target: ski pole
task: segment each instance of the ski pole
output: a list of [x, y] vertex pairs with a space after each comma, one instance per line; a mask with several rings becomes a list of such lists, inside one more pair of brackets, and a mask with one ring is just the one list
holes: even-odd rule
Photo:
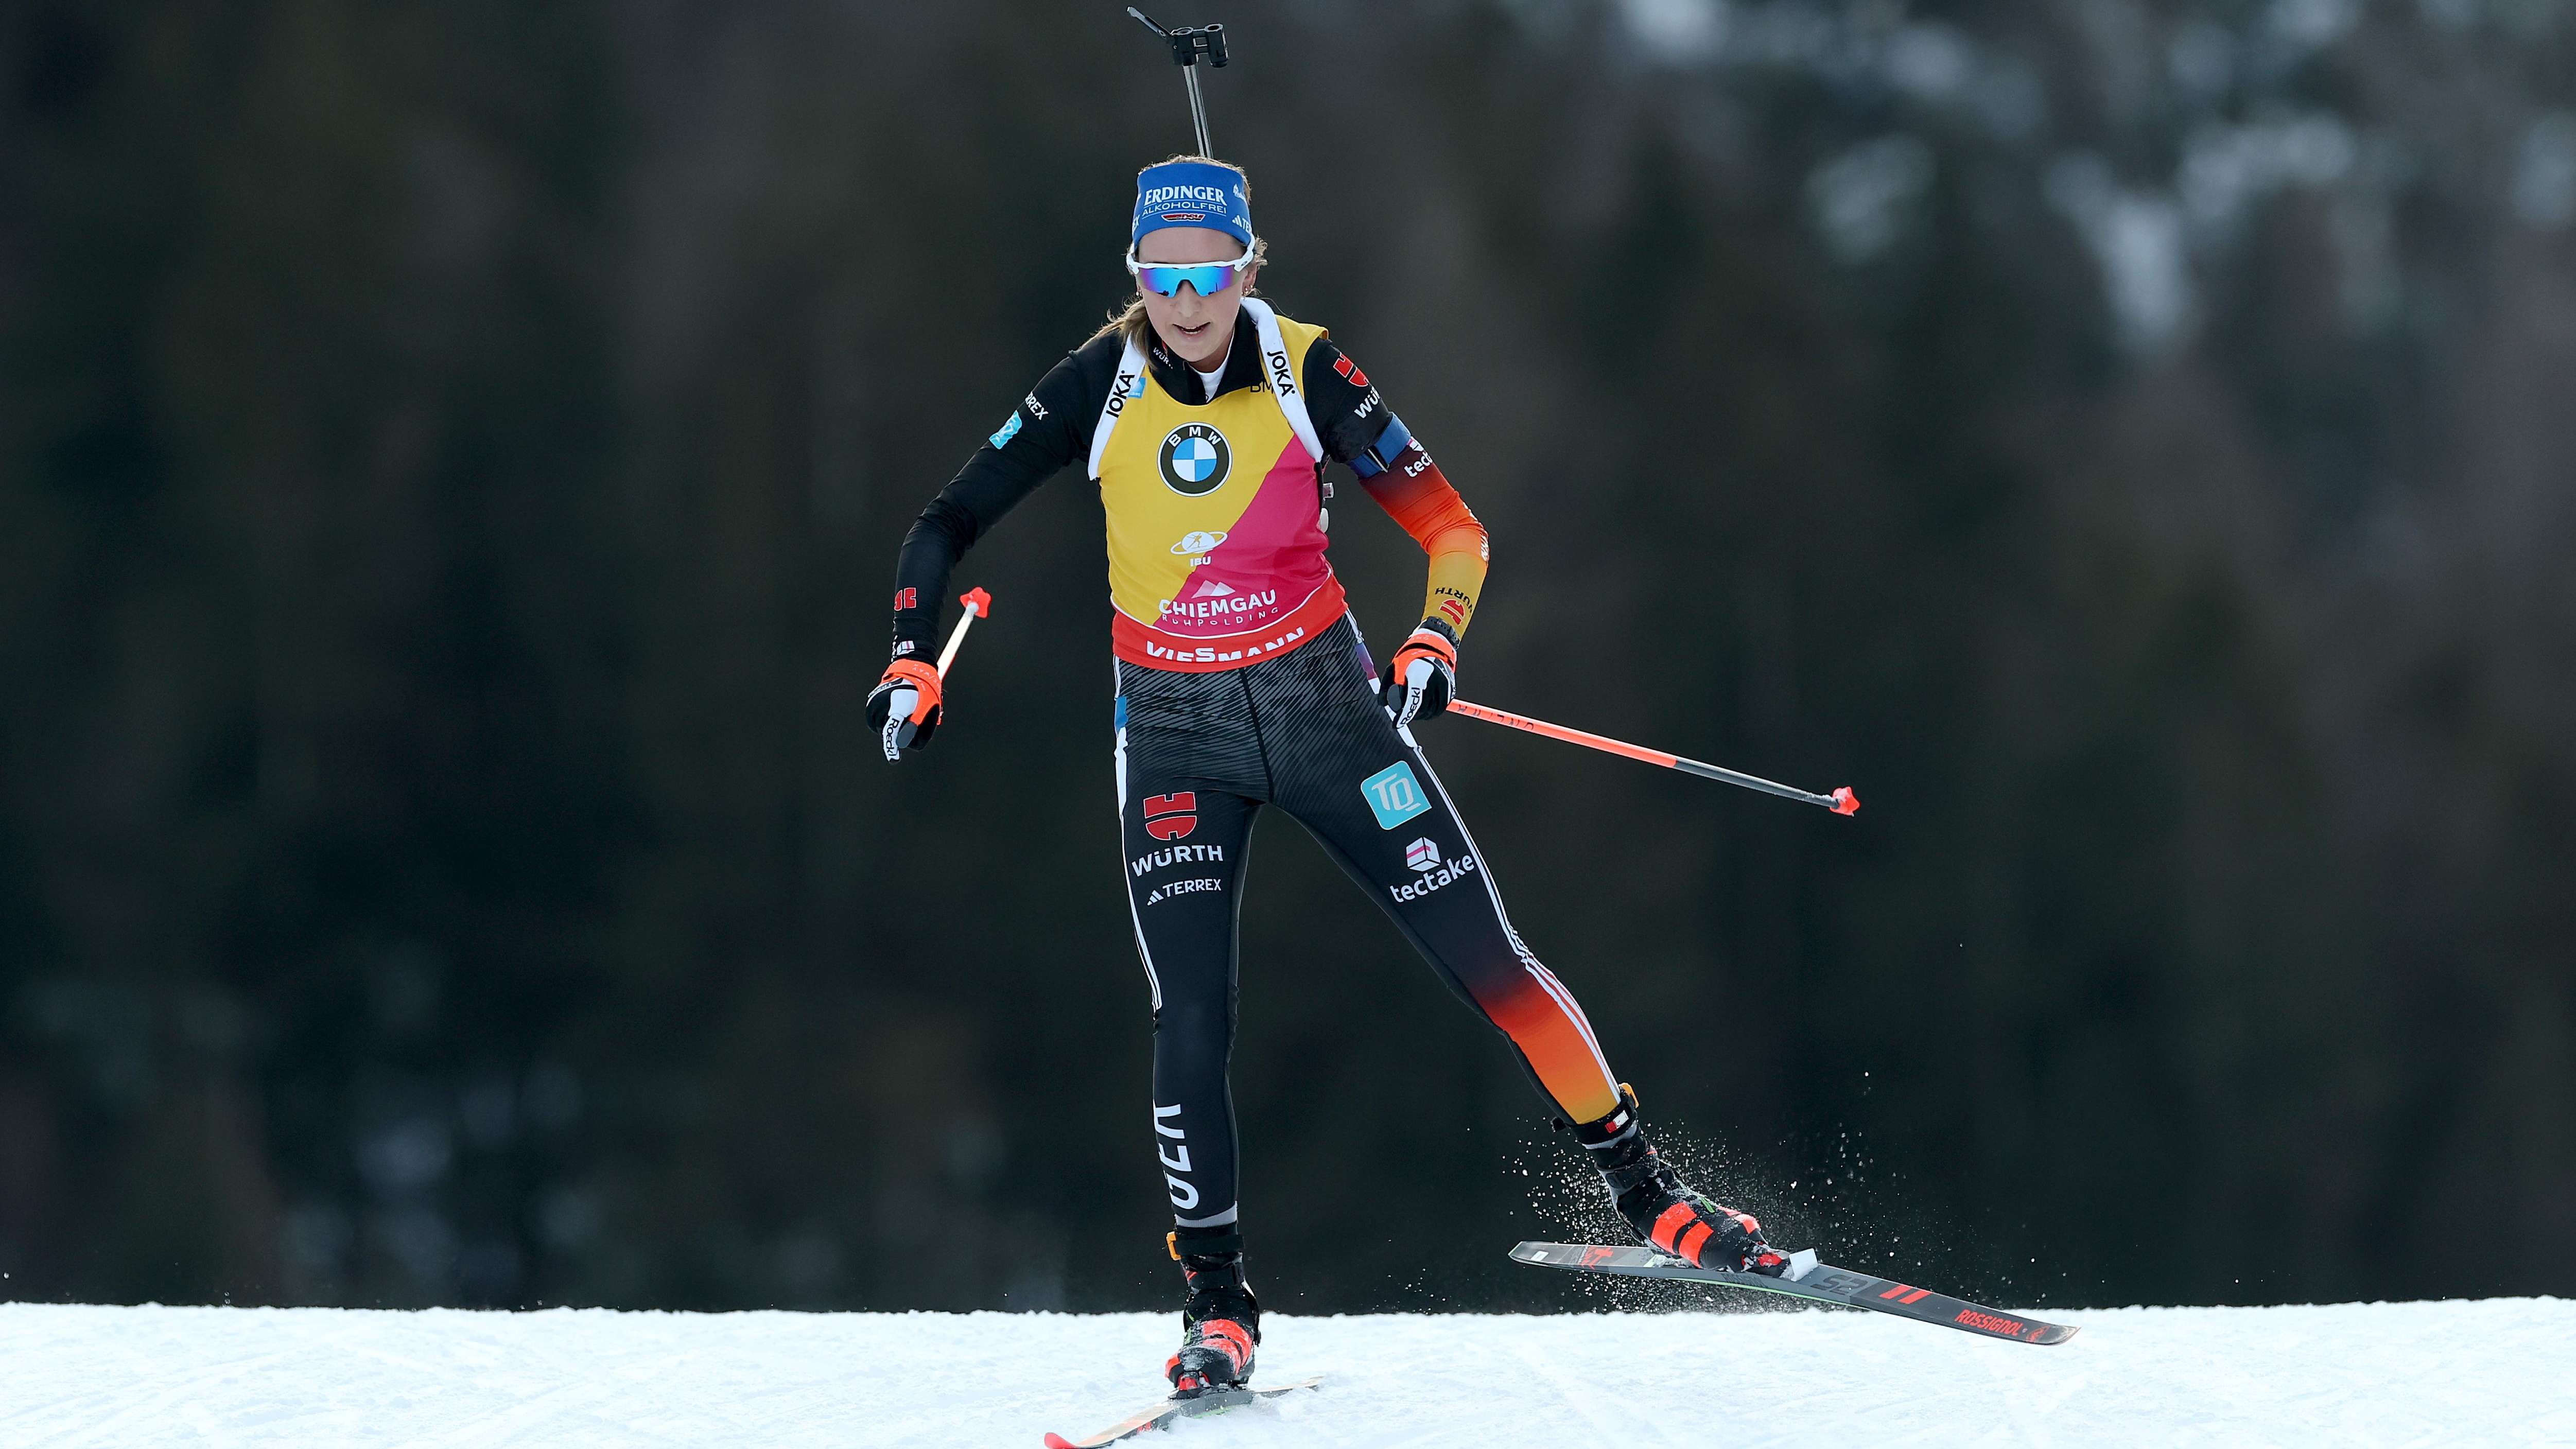
[[964, 611], [941, 652], [936, 668], [943, 681], [960, 648], [970, 625], [976, 618], [989, 616], [991, 597], [985, 589], [977, 586], [959, 597]]
[[1825, 808], [1843, 816], [1856, 814], [1860, 803], [1850, 787], [1838, 787], [1829, 794], [1817, 794], [1695, 760], [1454, 698], [1447, 708], [1450, 712], [1704, 777]]
[[1175, 64], [1183, 68], [1193, 119], [1199, 155], [1213, 157], [1197, 66], [1203, 58], [1212, 67], [1223, 68], [1229, 59], [1223, 24], [1166, 29], [1131, 5], [1125, 12], [1169, 44]]

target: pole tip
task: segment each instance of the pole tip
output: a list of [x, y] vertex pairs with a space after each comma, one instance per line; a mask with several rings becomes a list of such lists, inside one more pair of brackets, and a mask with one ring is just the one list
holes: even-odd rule
[[1833, 812], [1845, 816], [1855, 815], [1860, 807], [1860, 802], [1851, 787], [1837, 787], [1831, 794]]
[[990, 618], [991, 597], [985, 589], [977, 587], [960, 596], [960, 603], [977, 616]]

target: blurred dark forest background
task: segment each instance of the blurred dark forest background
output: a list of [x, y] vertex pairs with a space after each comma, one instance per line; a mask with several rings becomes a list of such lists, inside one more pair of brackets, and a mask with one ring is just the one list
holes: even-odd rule
[[[1188, 140], [1180, 78], [1113, 2], [44, 0], [0, 17], [0, 1285], [16, 1298], [372, 1304], [1136, 1308], [1176, 1301], [1148, 1125], [1148, 1003], [1118, 886], [1099, 505], [1071, 475], [1039, 491], [960, 573], [999, 600], [962, 661], [937, 749], [889, 768], [863, 730], [902, 529], [1025, 388], [1117, 302], [1133, 170]], [[1618, 5], [1161, 0], [1165, 22], [1225, 20], [1238, 59], [1208, 84], [1218, 149], [1249, 166], [1282, 308], [1336, 329], [1493, 529], [1495, 570], [1463, 663], [1468, 694], [1866, 800], [1849, 821], [1457, 720], [1426, 727], [1531, 943], [1577, 991], [1653, 1121], [1783, 1237], [2011, 1301], [2102, 1305], [2576, 1291], [2576, 15], [2571, 0], [1634, 0]], [[1500, 1252], [1587, 1223], [1533, 1097], [1501, 1051], [1298, 831], [1274, 817], [1254, 852], [1237, 1071], [1257, 1283], [1290, 1311], [1573, 1303]], [[1366, 505], [1341, 509], [1335, 556], [1381, 641], [1413, 621], [1420, 555]]]

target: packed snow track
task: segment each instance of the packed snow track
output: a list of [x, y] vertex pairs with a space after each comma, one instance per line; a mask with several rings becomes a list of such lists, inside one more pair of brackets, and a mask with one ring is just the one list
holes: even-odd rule
[[[2576, 1444], [2576, 1301], [2524, 1299], [2344, 1306], [2048, 1312], [2084, 1331], [2060, 1347], [2015, 1345], [1851, 1311], [1266, 1319], [1258, 1380], [1325, 1375], [1323, 1389], [1136, 1441], [1179, 1449], [1272, 1449], [1276, 1446], [1573, 1446], [1578, 1449], [1826, 1444]], [[1035, 1449], [1046, 1430], [1087, 1435], [1151, 1401], [1176, 1333], [1172, 1316], [380, 1312], [0, 1304], [0, 1443], [12, 1446], [691, 1446]]]

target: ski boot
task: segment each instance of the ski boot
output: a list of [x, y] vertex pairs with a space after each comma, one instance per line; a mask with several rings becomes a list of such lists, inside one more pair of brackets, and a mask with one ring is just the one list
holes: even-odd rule
[[1618, 1212], [1646, 1244], [1694, 1266], [1781, 1276], [1789, 1266], [1789, 1256], [1765, 1241], [1759, 1223], [1749, 1214], [1719, 1204], [1687, 1186], [1649, 1142], [1638, 1119], [1634, 1092], [1622, 1083], [1620, 1108], [1600, 1121], [1575, 1127], [1576, 1134], [1602, 1176]]
[[1178, 1229], [1166, 1240], [1173, 1257], [1181, 1263], [1189, 1293], [1183, 1312], [1185, 1335], [1180, 1348], [1167, 1362], [1165, 1371], [1177, 1400], [1244, 1385], [1252, 1375], [1255, 1347], [1260, 1340], [1259, 1306], [1245, 1279], [1241, 1236], [1230, 1227], [1216, 1230]]

